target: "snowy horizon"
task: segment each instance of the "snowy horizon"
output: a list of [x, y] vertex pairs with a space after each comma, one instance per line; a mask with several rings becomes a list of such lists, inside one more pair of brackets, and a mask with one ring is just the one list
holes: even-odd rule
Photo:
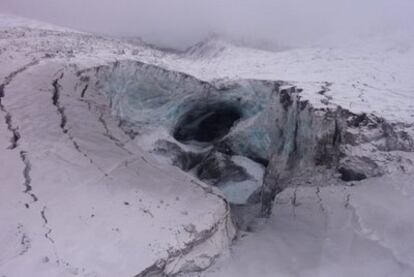
[[124, 0], [117, 1], [103, 0], [89, 0], [86, 5], [82, 0], [63, 1], [41, 0], [37, 1], [23, 0], [3, 0], [0, 4], [0, 11], [7, 12], [64, 26], [90, 32], [114, 36], [139, 37], [158, 46], [183, 49], [203, 39], [211, 33], [216, 33], [235, 40], [241, 40], [256, 44], [291, 45], [296, 46], [313, 44], [322, 40], [341, 43], [354, 38], [379, 34], [401, 32], [414, 34], [414, 18], [412, 14], [414, 2], [407, 0], [390, 1], [386, 0], [347, 1], [343, 0], [316, 0], [310, 1], [264, 0], [259, 2], [248, 0], [237, 1], [233, 0], [220, 1], [216, 0], [210, 1], [198, 0], [194, 1], [184, 0], [165, 1], [161, 0], [146, 0], [142, 1]]

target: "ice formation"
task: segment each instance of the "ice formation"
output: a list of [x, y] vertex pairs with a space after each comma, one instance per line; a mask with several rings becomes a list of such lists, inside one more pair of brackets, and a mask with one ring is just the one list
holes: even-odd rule
[[[414, 271], [412, 244], [409, 239], [412, 232], [411, 204], [414, 143], [411, 64], [414, 59], [411, 48], [373, 47], [334, 49], [305, 49], [274, 53], [245, 48], [214, 40], [200, 43], [185, 53], [168, 53], [144, 45], [115, 40], [1, 15], [0, 52], [0, 114], [5, 119], [0, 122], [1, 167], [0, 206], [0, 276], [41, 276], [173, 276], [200, 272], [210, 267], [229, 247], [235, 236], [242, 237], [250, 230], [252, 244], [259, 243], [263, 259], [254, 261], [253, 271], [245, 270], [244, 274], [257, 275], [269, 254], [279, 251], [277, 267], [271, 266], [270, 275], [295, 276], [296, 269], [307, 275], [308, 264], [315, 266], [312, 253], [320, 253], [328, 261], [321, 264], [323, 272], [334, 275], [333, 264], [359, 266], [349, 252], [339, 255], [338, 249], [345, 250], [349, 233], [368, 247], [356, 248], [367, 256], [382, 259], [389, 270], [379, 271], [409, 277]], [[244, 267], [236, 263], [226, 269], [237, 276]], [[261, 230], [256, 223], [258, 217], [268, 218], [269, 224]], [[248, 253], [252, 248], [248, 240], [241, 249]], [[244, 265], [252, 258], [238, 254]], [[303, 245], [309, 245], [309, 252], [303, 253]]]
[[[120, 118], [128, 130], [137, 134], [164, 131], [164, 137], [151, 136], [155, 140], [149, 143], [149, 150], [170, 158], [170, 162], [191, 173], [199, 179], [222, 189], [232, 204], [261, 204], [261, 216], [269, 216], [275, 196], [294, 180], [297, 184], [310, 182], [316, 178], [324, 178], [332, 183], [351, 182], [382, 175], [393, 170], [401, 171], [401, 163], [405, 171], [412, 169], [411, 163], [393, 151], [411, 152], [414, 148], [413, 140], [403, 124], [390, 123], [372, 114], [356, 114], [339, 106], [315, 107], [306, 99], [302, 99], [302, 89], [283, 81], [237, 80], [215, 80], [207, 82], [186, 74], [139, 62], [121, 61], [81, 73], [90, 80], [96, 80], [97, 87], [109, 97], [113, 113]], [[253, 176], [247, 172], [252, 166], [265, 168], [262, 176]], [[241, 156], [250, 160], [247, 166], [234, 163], [234, 156]], [[327, 91], [329, 83], [321, 87]], [[387, 159], [386, 164], [378, 158]]]

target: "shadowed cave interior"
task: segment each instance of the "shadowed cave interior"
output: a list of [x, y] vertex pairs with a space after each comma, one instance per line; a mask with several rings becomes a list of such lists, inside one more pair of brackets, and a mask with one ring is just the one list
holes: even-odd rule
[[[243, 113], [239, 103], [233, 103], [217, 101], [213, 103], [201, 103], [193, 104], [178, 120], [173, 130], [172, 135], [176, 141], [171, 141], [159, 140], [156, 145], [156, 152], [165, 156], [169, 156], [173, 164], [188, 172], [192, 173], [199, 179], [209, 184], [220, 188], [231, 203], [244, 204], [249, 201], [250, 196], [259, 190], [262, 184], [262, 177], [264, 173], [264, 167], [248, 158], [232, 152], [223, 150], [223, 141], [226, 140], [226, 135], [231, 133], [231, 129], [243, 120]], [[184, 148], [180, 143], [185, 144]]]
[[195, 141], [208, 143], [216, 141], [224, 137], [242, 116], [241, 111], [235, 106], [225, 103], [214, 103], [216, 104], [198, 105], [183, 115], [178, 124], [172, 136], [178, 141], [182, 142]]

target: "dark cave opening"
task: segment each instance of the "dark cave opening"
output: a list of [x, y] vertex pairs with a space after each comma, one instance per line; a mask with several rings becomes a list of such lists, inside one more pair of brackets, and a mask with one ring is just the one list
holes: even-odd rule
[[341, 175], [340, 177], [343, 181], [347, 182], [352, 181], [360, 181], [366, 179], [367, 177], [364, 173], [355, 171], [355, 170], [349, 168], [341, 167], [338, 170], [338, 171]]
[[226, 103], [214, 103], [216, 104], [200, 105], [196, 106], [182, 116], [175, 129], [173, 135], [176, 140], [182, 142], [192, 141], [205, 142], [214, 142], [224, 137], [242, 116], [240, 109], [233, 105]]

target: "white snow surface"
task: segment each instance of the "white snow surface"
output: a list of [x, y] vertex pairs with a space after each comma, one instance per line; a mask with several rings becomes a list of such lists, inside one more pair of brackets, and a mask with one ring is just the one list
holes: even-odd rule
[[304, 89], [303, 97], [310, 100], [314, 106], [319, 106], [324, 97], [316, 94], [325, 83], [332, 84], [325, 96], [328, 102], [344, 107], [356, 113], [368, 112], [383, 116], [390, 120], [405, 121], [414, 121], [414, 81], [412, 77], [414, 70], [414, 39], [403, 34], [396, 34], [392, 37], [373, 37], [358, 41], [353, 41], [339, 47], [326, 47], [318, 46], [274, 52], [246, 48], [241, 46], [234, 46], [224, 41], [217, 39], [211, 39], [190, 49], [189, 54], [172, 57], [172, 68], [177, 68], [182, 71], [189, 72], [202, 79], [227, 78], [234, 79], [245, 78], [271, 80], [283, 80], [288, 81]]
[[235, 243], [230, 254], [202, 276], [246, 276], [283, 277], [304, 276], [308, 277], [351, 276], [414, 276], [414, 245], [411, 238], [414, 231], [413, 209], [414, 189], [413, 183], [414, 176], [397, 175], [390, 177], [376, 178], [360, 182], [354, 187], [342, 187], [334, 186], [289, 188], [277, 196], [276, 203], [271, 218], [266, 221], [258, 223], [253, 232], [248, 234]]
[[[167, 53], [141, 44], [100, 37], [7, 15], [0, 15], [0, 83], [4, 83], [10, 74], [22, 68], [5, 87], [2, 103], [11, 117], [11, 126], [21, 134], [16, 148], [12, 149], [6, 111], [0, 111], [0, 139], [0, 276], [134, 276], [161, 259], [166, 259], [172, 251], [182, 250], [197, 240], [197, 234], [216, 227], [214, 235], [190, 251], [183, 253], [166, 268], [167, 273], [173, 273], [188, 261], [195, 260], [207, 266], [211, 263], [210, 257], [215, 257], [226, 250], [233, 234], [226, 205], [219, 191], [206, 189], [205, 185], [174, 167], [159, 163], [119, 129], [104, 96], [96, 91], [88, 91], [88, 97], [80, 99], [81, 87], [73, 87], [75, 77], [73, 69], [85, 69], [119, 60], [134, 60], [188, 73], [203, 80], [248, 78], [290, 81], [304, 90], [301, 95], [315, 106], [340, 105], [354, 112], [368, 112], [412, 126], [414, 121], [414, 55], [413, 40], [400, 35], [390, 38], [369, 38], [337, 47], [319, 47], [271, 52], [236, 46], [218, 39], [211, 39], [195, 46], [186, 53]], [[271, 219], [257, 223], [252, 232], [243, 234], [228, 253], [202, 276], [414, 276], [414, 175], [399, 174], [357, 182], [352, 187], [330, 186], [288, 188], [278, 196]], [[53, 102], [53, 81], [59, 79], [62, 73], [59, 102], [68, 120], [62, 130], [59, 109]], [[324, 96], [318, 93], [324, 85], [329, 87]], [[116, 145], [110, 137], [114, 137], [121, 143]]]
[[[13, 27], [9, 25], [1, 32], [0, 45], [0, 74], [4, 94], [1, 99], [0, 146], [0, 276], [134, 276], [155, 264], [166, 264], [164, 270], [165, 274], [173, 274], [191, 266], [205, 267], [210, 265], [214, 258], [228, 247], [234, 233], [230, 220], [228, 206], [218, 190], [210, 188], [174, 167], [160, 164], [148, 153], [135, 144], [119, 127], [111, 112], [106, 97], [91, 88], [83, 98], [74, 70], [83, 65], [87, 67], [105, 62], [105, 53], [113, 60], [117, 57], [118, 44], [87, 35], [56, 30], [41, 29], [37, 24], [35, 29]], [[95, 56], [90, 47], [97, 47], [102, 56]], [[13, 133], [18, 134], [18, 143], [13, 142]]]

